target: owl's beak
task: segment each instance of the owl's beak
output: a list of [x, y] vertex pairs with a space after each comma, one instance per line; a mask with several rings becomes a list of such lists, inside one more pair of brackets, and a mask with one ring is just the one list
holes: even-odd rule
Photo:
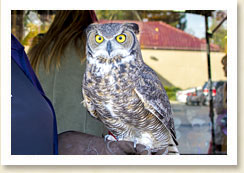
[[107, 51], [110, 56], [111, 51], [112, 53], [112, 48], [111, 43], [112, 42], [108, 41], [107, 46]]

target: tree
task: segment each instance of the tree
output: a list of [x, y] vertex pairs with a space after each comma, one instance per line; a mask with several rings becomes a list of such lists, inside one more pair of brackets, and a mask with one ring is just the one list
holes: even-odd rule
[[24, 10], [12, 10], [11, 13], [11, 33], [15, 35], [15, 36], [20, 42], [23, 38], [24, 34]]
[[103, 19], [110, 20], [130, 20], [149, 21], [162, 21], [173, 26], [182, 30], [184, 30], [186, 26], [185, 14], [171, 11], [153, 10], [97, 10], [96, 13], [99, 20]]
[[[220, 46], [220, 47], [223, 52], [226, 48], [227, 42], [227, 34], [226, 23], [225, 21], [213, 35], [211, 41], [211, 42]], [[210, 28], [212, 31], [226, 15], [225, 11], [216, 11], [213, 15], [212, 20], [212, 24]]]
[[11, 13], [11, 33], [15, 35], [22, 45], [23, 45], [28, 49], [34, 37], [39, 33], [43, 33], [47, 31], [54, 17], [54, 11], [50, 10], [12, 10]]
[[148, 19], [148, 21], [162, 21], [170, 25], [180, 29], [183, 30], [184, 30], [186, 26], [185, 13], [181, 13], [172, 11], [152, 10], [138, 10], [139, 15], [144, 19]]
[[99, 20], [103, 19], [108, 20], [140, 20], [135, 14], [132, 10], [98, 10], [97, 9], [96, 14]]

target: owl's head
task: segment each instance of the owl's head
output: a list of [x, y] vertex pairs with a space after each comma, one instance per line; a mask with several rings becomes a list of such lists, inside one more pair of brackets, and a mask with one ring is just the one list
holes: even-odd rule
[[87, 45], [86, 43], [87, 51], [87, 55], [94, 58], [99, 57], [108, 58], [106, 59], [111, 59], [116, 56], [125, 57], [126, 57], [132, 54], [134, 50], [138, 49], [138, 42], [136, 36], [137, 33], [139, 33], [139, 28], [137, 24], [133, 23], [126, 23], [122, 24], [118, 23], [109, 23], [105, 24], [92, 24], [88, 26], [86, 30], [87, 40]]

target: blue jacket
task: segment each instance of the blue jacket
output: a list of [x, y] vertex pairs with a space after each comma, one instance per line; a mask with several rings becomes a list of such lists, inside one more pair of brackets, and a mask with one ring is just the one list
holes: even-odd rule
[[47, 155], [58, 154], [58, 142], [56, 120], [55, 113], [52, 104], [46, 96], [30, 64], [27, 56], [24, 50], [24, 48], [15, 37], [11, 34], [11, 155]]

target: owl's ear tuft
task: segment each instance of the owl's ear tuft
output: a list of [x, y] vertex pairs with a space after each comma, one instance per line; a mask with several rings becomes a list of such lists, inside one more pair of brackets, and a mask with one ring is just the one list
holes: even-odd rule
[[130, 29], [136, 34], [140, 33], [139, 32], [139, 28], [138, 24], [134, 23], [125, 23], [124, 26], [128, 27]]
[[97, 27], [97, 24], [93, 24], [95, 23], [88, 25], [88, 26], [85, 30], [86, 35], [88, 35], [89, 32]]

